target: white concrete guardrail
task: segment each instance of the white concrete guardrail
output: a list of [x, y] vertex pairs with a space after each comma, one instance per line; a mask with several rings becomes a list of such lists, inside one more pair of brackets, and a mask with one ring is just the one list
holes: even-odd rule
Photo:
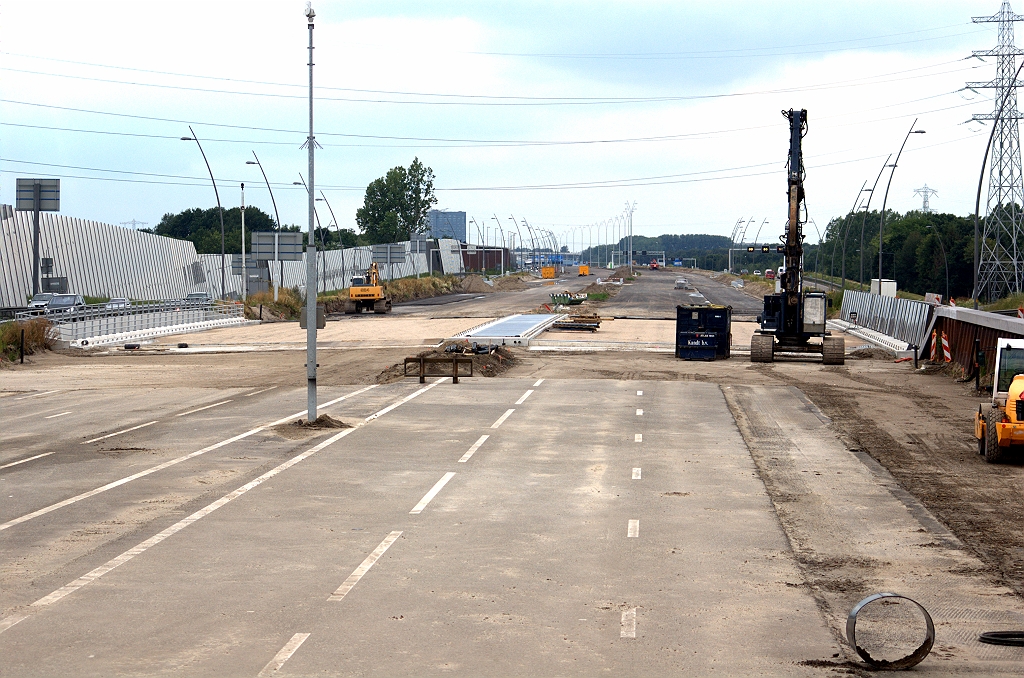
[[243, 304], [237, 302], [167, 300], [163, 301], [132, 302], [125, 308], [116, 308], [104, 303], [81, 306], [69, 310], [48, 313], [42, 310], [19, 313], [16, 319], [23, 320], [39, 317], [47, 319], [53, 325], [58, 348], [96, 346], [143, 339], [241, 324], [245, 323]]

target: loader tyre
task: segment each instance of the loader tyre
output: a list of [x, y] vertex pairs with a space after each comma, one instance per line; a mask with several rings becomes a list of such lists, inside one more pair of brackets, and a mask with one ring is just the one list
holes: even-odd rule
[[1006, 453], [1006, 449], [999, 446], [998, 441], [997, 424], [999, 420], [998, 412], [995, 410], [985, 416], [985, 449], [984, 453], [985, 459], [988, 463], [997, 463], [1001, 461]]
[[845, 339], [841, 337], [823, 337], [822, 350], [823, 365], [843, 365], [845, 361]]
[[774, 359], [774, 336], [769, 334], [754, 334], [751, 339], [751, 350], [750, 352], [751, 362], [771, 363]]

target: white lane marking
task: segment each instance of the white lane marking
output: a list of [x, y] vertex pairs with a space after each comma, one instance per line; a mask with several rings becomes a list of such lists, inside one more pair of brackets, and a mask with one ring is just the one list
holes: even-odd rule
[[318, 452], [357, 429], [351, 428], [342, 431], [310, 449], [294, 457], [180, 521], [79, 578], [31, 604], [35, 608], [49, 605], [76, 591], [122, 565], [152, 547], [249, 491], [269, 479]]
[[73, 413], [70, 411], [66, 411], [58, 414], [50, 415], [43, 418], [48, 419], [56, 418], [67, 415]]
[[462, 463], [467, 462], [489, 437], [489, 435], [482, 435], [469, 449], [458, 462]]
[[642, 411], [644, 410], [639, 408], [637, 409], [636, 410], [636, 415], [638, 416], [642, 416], [644, 411]]
[[265, 388], [261, 390], [246, 394], [245, 393], [243, 397], [249, 397], [277, 388], [277, 386], [270, 386], [272, 387]]
[[541, 385], [545, 380], [544, 378], [540, 379], [533, 384], [534, 387], [537, 387]]
[[622, 612], [620, 627], [620, 637], [625, 638], [636, 638], [636, 607]]
[[[366, 423], [359, 423], [354, 427], [340, 432], [301, 454], [296, 456], [166, 529], [63, 587], [32, 603], [30, 607], [43, 607], [57, 601], [99, 578], [157, 544], [267, 480], [305, 459], [324, 449], [338, 440], [361, 428]], [[22, 620], [16, 616], [0, 619], [0, 633]]]
[[80, 444], [86, 444], [95, 442], [136, 430], [158, 423], [158, 419], [150, 422], [113, 433], [109, 434], [85, 441]]
[[38, 393], [26, 396], [15, 398], [15, 400], [20, 400], [33, 398], [55, 393], [59, 392], [59, 390], [53, 390], [45, 392]]
[[298, 649], [310, 635], [310, 633], [296, 633], [292, 637], [260, 672], [257, 678], [266, 678], [275, 674]]
[[627, 537], [629, 538], [638, 538], [639, 534], [639, 520], [628, 520]]
[[2, 469], [17, 465], [43, 457], [56, 453], [54, 452], [48, 452], [24, 459], [2, 465], [0, 465], [0, 469]]
[[524, 395], [514, 404], [519, 405], [520, 405], [524, 403], [529, 396], [535, 391], [531, 389], [526, 391]]
[[637, 392], [637, 396], [641, 396], [643, 395], [643, 391], [642, 390], [638, 390]]
[[364, 421], [369, 422], [389, 412], [439, 384], [451, 377], [442, 377], [432, 383], [420, 389], [399, 401], [367, 417]]
[[516, 410], [512, 409], [508, 409], [500, 418], [491, 425], [491, 429], [496, 429], [500, 427], [500, 425]]
[[402, 531], [392, 531], [365, 560], [361, 563], [338, 589], [328, 597], [328, 601], [341, 601], [347, 594], [369, 570], [375, 563], [402, 534]]
[[641, 479], [641, 468], [633, 468], [632, 471], [632, 479]]
[[175, 415], [177, 417], [184, 416], [211, 408], [231, 402], [233, 401], [229, 399], [229, 400], [222, 401], [217, 403], [195, 409]]
[[28, 618], [29, 614], [20, 614], [16, 615], [13, 615], [4, 619], [0, 620], [0, 634], [27, 618]]
[[[96, 495], [134, 480], [151, 474], [208, 452], [253, 435], [265, 429], [270, 428], [289, 421], [305, 413], [305, 410], [219, 442], [199, 450], [171, 460], [100, 487], [86, 492], [14, 519], [0, 525], [0, 531], [50, 512]], [[346, 399], [361, 394], [377, 386], [371, 385], [322, 404], [318, 408], [326, 407]]]
[[637, 442], [642, 442], [643, 438], [642, 439], [642, 434], [638, 433], [636, 435], [635, 433], [634, 441]]
[[419, 514], [451, 479], [457, 474], [454, 472], [447, 472], [431, 489], [410, 512], [410, 514]]

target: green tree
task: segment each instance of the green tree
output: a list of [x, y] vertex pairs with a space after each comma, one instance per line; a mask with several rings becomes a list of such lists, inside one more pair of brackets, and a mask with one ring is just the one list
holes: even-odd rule
[[[221, 232], [218, 208], [214, 207], [207, 209], [195, 208], [185, 210], [176, 214], [166, 213], [152, 231], [159, 235], [192, 242], [199, 254], [219, 254], [221, 250]], [[237, 207], [224, 211], [225, 253], [241, 253], [241, 211]], [[256, 231], [271, 231], [275, 229], [273, 218], [256, 207], [247, 207], [245, 216], [247, 248], [251, 245], [251, 232]], [[299, 226], [284, 226], [282, 230], [299, 231]]]
[[427, 213], [437, 202], [433, 187], [434, 175], [432, 169], [424, 165], [415, 157], [408, 169], [400, 166], [390, 169], [385, 176], [374, 180], [367, 187], [364, 197], [364, 204], [356, 211], [356, 223], [368, 244], [385, 243], [408, 240], [411, 233], [423, 233], [428, 227]]

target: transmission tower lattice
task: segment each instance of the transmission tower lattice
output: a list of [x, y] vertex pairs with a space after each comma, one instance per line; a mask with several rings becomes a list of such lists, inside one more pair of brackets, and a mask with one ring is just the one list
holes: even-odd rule
[[1022, 211], [1024, 196], [1018, 122], [1021, 117], [1017, 107], [1016, 88], [1024, 83], [1013, 83], [1016, 70], [1016, 56], [1024, 53], [1014, 45], [1013, 23], [1024, 20], [1024, 16], [1014, 14], [1008, 0], [1004, 0], [998, 13], [989, 17], [973, 17], [973, 23], [998, 23], [998, 46], [992, 49], [972, 52], [975, 57], [998, 57], [997, 76], [992, 81], [966, 83], [969, 89], [995, 89], [994, 112], [987, 114], [976, 114], [971, 117], [976, 121], [993, 121], [996, 126], [992, 140], [987, 211], [980, 246], [977, 295], [997, 298], [1022, 289], [1021, 251], [1024, 232], [1024, 215]]
[[923, 203], [922, 212], [926, 214], [933, 212], [931, 211], [929, 203], [929, 199], [930, 195], [937, 195], [939, 191], [929, 188], [926, 183], [922, 188], [913, 190], [915, 195], [921, 195], [923, 199]]

